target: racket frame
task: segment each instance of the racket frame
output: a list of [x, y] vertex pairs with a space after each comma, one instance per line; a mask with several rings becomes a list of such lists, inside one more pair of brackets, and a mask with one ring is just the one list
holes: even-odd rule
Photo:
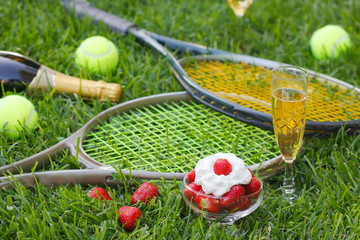
[[[273, 131], [272, 119], [272, 115], [254, 110], [240, 105], [218, 96], [202, 87], [185, 74], [178, 74], [179, 70], [176, 68], [177, 73], [174, 74], [177, 79], [188, 92], [192, 96], [200, 102], [222, 113], [239, 120], [267, 130]], [[190, 56], [183, 58], [178, 61], [182, 67], [192, 60], [201, 61], [226, 61], [238, 63], [242, 62], [254, 66], [270, 69], [281, 66], [290, 66], [289, 64], [281, 63], [274, 61], [246, 55], [234, 54], [215, 54], [217, 55], [195, 56]], [[345, 126], [350, 134], [358, 130], [360, 126], [360, 120], [352, 120], [345, 122], [329, 122], [331, 121], [317, 122], [306, 119], [306, 125], [305, 136], [310, 137], [328, 137], [337, 132]], [[308, 69], [304, 69], [308, 72], [309, 77], [316, 77], [317, 80], [328, 84], [335, 85], [343, 89], [351, 89], [355, 92], [360, 95], [360, 89], [338, 79]]]
[[[89, 156], [82, 147], [82, 143], [86, 138], [87, 134], [100, 123], [106, 121], [116, 114], [127, 112], [135, 108], [139, 108], [166, 102], [197, 101], [186, 92], [179, 92], [167, 93], [149, 96], [136, 99], [116, 105], [100, 113], [90, 120], [82, 127], [69, 137], [47, 149], [32, 156], [5, 166], [0, 168], [0, 174], [4, 177], [0, 177], [0, 188], [4, 187], [9, 188], [13, 185], [12, 181], [20, 181], [26, 186], [33, 186], [38, 182], [47, 185], [76, 184], [89, 185], [108, 185], [119, 184], [120, 182], [113, 179], [112, 174], [117, 173], [117, 169], [99, 162]], [[66, 151], [67, 149], [86, 169], [35, 172], [35, 170], [40, 168], [50, 163], [50, 159]], [[135, 178], [153, 180], [163, 179], [168, 180], [182, 180], [186, 173], [178, 172], [174, 173], [121, 169], [121, 174]], [[255, 164], [248, 166], [253, 172], [258, 172], [259, 176], [268, 176], [274, 174], [283, 169], [283, 161], [280, 155], [271, 159]]]

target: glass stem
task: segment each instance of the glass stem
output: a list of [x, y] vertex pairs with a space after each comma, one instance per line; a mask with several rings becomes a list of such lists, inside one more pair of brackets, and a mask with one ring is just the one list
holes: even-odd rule
[[293, 161], [289, 163], [287, 161], [285, 164], [285, 169], [283, 185], [283, 197], [291, 203], [295, 198], [295, 192], [296, 188], [294, 179], [293, 168]]

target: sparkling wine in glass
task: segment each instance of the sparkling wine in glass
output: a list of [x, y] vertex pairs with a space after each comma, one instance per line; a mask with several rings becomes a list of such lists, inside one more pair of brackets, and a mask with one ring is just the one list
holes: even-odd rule
[[253, 0], [245, 0], [241, 1], [237, 0], [227, 0], [229, 5], [232, 9], [237, 17], [241, 17], [244, 16], [245, 13], [249, 6], [252, 4]]
[[292, 204], [296, 197], [295, 189], [296, 190], [294, 179], [293, 164], [301, 145], [305, 129], [306, 115], [307, 85], [307, 78], [308, 74], [304, 69], [294, 66], [285, 66], [281, 67], [275, 68], [272, 71], [272, 82], [271, 86], [272, 98], [272, 112], [274, 131], [281, 154], [286, 166], [285, 171], [283, 187], [283, 197]]

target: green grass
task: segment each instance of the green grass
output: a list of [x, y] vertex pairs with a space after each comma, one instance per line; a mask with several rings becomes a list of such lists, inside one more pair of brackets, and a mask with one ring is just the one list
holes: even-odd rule
[[[342, 132], [328, 139], [309, 139], [296, 165], [296, 182], [299, 192], [299, 200], [291, 207], [282, 201], [280, 189], [282, 174], [265, 179], [265, 196], [261, 207], [251, 215], [239, 221], [228, 231], [217, 224], [212, 224], [190, 212], [182, 200], [179, 190], [179, 184], [175, 182], [159, 182], [160, 196], [158, 202], [140, 206], [143, 217], [137, 229], [131, 233], [126, 232], [116, 223], [116, 214], [118, 207], [129, 204], [129, 197], [139, 183], [134, 183], [108, 188], [115, 201], [107, 204], [87, 199], [86, 192], [92, 187], [74, 186], [46, 187], [42, 185], [28, 189], [18, 184], [13, 190], [0, 191], [0, 239], [243, 239], [360, 239], [360, 170], [359, 166], [360, 136], [347, 136]], [[269, 0], [255, 0], [244, 18], [236, 18], [224, 0], [181, 0], [177, 1], [161, 0], [135, 0], [109, 1], [91, 1], [93, 5], [133, 21], [141, 27], [160, 34], [217, 48], [293, 64], [325, 73], [360, 87], [360, 16], [360, 2], [355, 0], [295, 0], [291, 1]], [[2, 0], [0, 10], [0, 49], [19, 52], [49, 67], [70, 75], [111, 82], [120, 83], [124, 91], [122, 102], [149, 95], [184, 90], [173, 76], [164, 58], [141, 46], [131, 36], [123, 37], [111, 32], [103, 25], [92, 24], [89, 20], [81, 21], [73, 15], [69, 15], [58, 1], [32, 0]], [[34, 132], [25, 132], [18, 141], [13, 141], [0, 134], [0, 162], [1, 166], [34, 154], [49, 147], [70, 135], [95, 115], [115, 104], [111, 102], [86, 101], [68, 94], [28, 95], [40, 114], [39, 122]], [[118, 47], [121, 54], [117, 72], [106, 75], [100, 75], [77, 69], [74, 62], [74, 52], [82, 40], [93, 35], [102, 35], [114, 41]], [[308, 44], [312, 32], [327, 24], [340, 24], [350, 33], [354, 46], [350, 52], [337, 60], [317, 61], [311, 55]], [[55, 159], [47, 169], [65, 169], [78, 167], [70, 156], [64, 155]]]

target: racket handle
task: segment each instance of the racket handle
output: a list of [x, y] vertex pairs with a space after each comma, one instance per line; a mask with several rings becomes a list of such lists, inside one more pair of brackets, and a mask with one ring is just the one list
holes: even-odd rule
[[77, 16], [81, 18], [85, 16], [87, 16], [91, 18], [96, 22], [104, 22], [105, 25], [109, 27], [114, 31], [122, 34], [126, 34], [128, 31], [128, 29], [135, 26], [135, 24], [119, 17], [99, 9], [91, 6], [86, 0], [63, 0], [62, 2], [65, 7], [69, 10], [75, 10]]
[[[55, 171], [37, 172], [20, 174], [9, 176], [0, 177], [0, 190], [4, 188], [7, 189], [12, 189], [17, 181], [27, 187], [35, 186], [39, 183], [48, 186], [55, 185], [53, 186], [78, 184], [83, 185], [116, 185], [123, 184], [121, 181], [113, 179], [113, 174], [118, 172], [115, 169], [109, 168], [108, 169], [68, 170]], [[145, 180], [158, 180], [163, 178], [166, 180], [174, 180], [174, 178], [180, 182], [185, 175], [184, 173], [160, 173], [140, 171], [136, 171], [122, 170], [124, 175]]]
[[54, 88], [59, 92], [64, 92], [72, 94], [78, 94], [86, 98], [97, 98], [101, 101], [105, 101], [109, 99], [115, 102], [119, 102], [121, 97], [122, 90], [120, 84], [111, 83], [107, 83], [103, 81], [94, 81], [82, 79], [63, 74], [59, 72], [53, 70], [42, 65], [33, 81], [29, 84], [28, 89], [29, 92], [41, 91], [43, 89], [47, 91]]
[[9, 189], [13, 188], [15, 182], [18, 181], [22, 184], [27, 187], [35, 186], [39, 183], [49, 186], [54, 185], [54, 186], [79, 184], [82, 185], [116, 185], [121, 184], [121, 182], [113, 179], [112, 174], [117, 172], [114, 170], [97, 170], [69, 170], [55, 171], [39, 172], [29, 173], [14, 175], [10, 177], [0, 177], [0, 189]]

